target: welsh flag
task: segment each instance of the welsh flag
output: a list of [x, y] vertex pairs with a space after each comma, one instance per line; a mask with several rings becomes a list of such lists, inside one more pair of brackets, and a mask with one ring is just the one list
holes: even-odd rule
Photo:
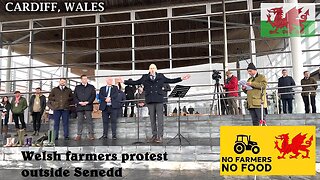
[[309, 36], [313, 36], [315, 33], [315, 4], [311, 3], [297, 3], [299, 4], [291, 3], [261, 3], [261, 37], [288, 37]]

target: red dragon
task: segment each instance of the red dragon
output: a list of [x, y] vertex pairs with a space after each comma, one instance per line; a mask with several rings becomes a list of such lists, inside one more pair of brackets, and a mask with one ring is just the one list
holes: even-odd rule
[[[282, 140], [281, 148], [279, 147], [277, 139], [275, 142], [275, 148], [281, 153], [283, 153], [282, 156], [278, 156], [278, 159], [285, 159], [285, 155], [292, 153], [296, 155], [290, 155], [289, 157], [290, 159], [295, 158], [296, 160], [301, 153], [298, 151], [302, 151], [306, 152], [306, 155], [302, 155], [302, 157], [303, 159], [308, 158], [310, 158], [309, 155], [310, 150], [308, 149], [312, 144], [313, 138], [313, 134], [306, 142], [305, 140], [307, 135], [308, 134], [301, 135], [301, 133], [300, 133], [293, 138], [291, 144], [289, 144], [289, 133], [285, 134], [282, 134], [274, 138], [281, 140], [280, 143]], [[305, 145], [304, 143], [303, 145], [304, 142], [305, 141]]]
[[[286, 30], [283, 30], [283, 33], [288, 33], [288, 31], [287, 30], [289, 30], [290, 35], [295, 28], [295, 26], [300, 26], [300, 33], [303, 33], [304, 29], [305, 28], [303, 23], [307, 20], [307, 16], [309, 16], [309, 10], [308, 10], [303, 14], [299, 17], [299, 15], [302, 11], [302, 8], [297, 9], [296, 7], [295, 7], [291, 9], [286, 13], [284, 19], [283, 16], [283, 7], [277, 7], [279, 8], [274, 8], [266, 10], [269, 12], [267, 15], [267, 22], [270, 23], [273, 28], [275, 28], [274, 30], [270, 30], [270, 34], [277, 34], [279, 29], [286, 28], [288, 29]], [[270, 13], [273, 13], [275, 16], [273, 23], [271, 20], [271, 15]]]

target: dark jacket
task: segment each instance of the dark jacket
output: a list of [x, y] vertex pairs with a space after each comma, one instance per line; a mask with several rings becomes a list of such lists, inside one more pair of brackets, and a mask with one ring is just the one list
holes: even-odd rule
[[[76, 106], [76, 111], [93, 111], [93, 103], [96, 97], [96, 93], [94, 85], [88, 84], [85, 86], [82, 84], [75, 86], [74, 95], [74, 102]], [[80, 102], [87, 102], [89, 103], [85, 106], [82, 106], [78, 103]]]
[[[230, 91], [238, 91], [238, 81], [237, 77], [232, 75], [232, 77], [231, 78], [227, 78], [225, 85], [225, 89], [227, 90], [226, 96], [229, 97], [238, 97], [238, 92], [233, 92]], [[230, 93], [227, 92], [232, 92]]]
[[[44, 95], [40, 95], [40, 114], [42, 115], [46, 107], [46, 97]], [[36, 95], [32, 95], [29, 102], [29, 112], [33, 113], [31, 112], [33, 112], [33, 108], [34, 102]]]
[[[311, 96], [316, 96], [316, 90], [318, 86], [319, 85], [316, 85], [312, 86], [308, 86], [302, 87], [302, 91], [313, 91], [315, 92], [311, 92]], [[317, 84], [316, 80], [312, 77], [311, 77], [307, 79], [305, 78], [304, 77], [301, 81], [301, 85]], [[300, 95], [304, 96], [308, 96], [308, 93], [303, 93]]]
[[126, 100], [126, 96], [124, 92], [123, 91], [119, 89], [118, 91], [118, 95], [117, 100], [120, 104], [120, 107], [124, 107], [124, 104], [126, 103], [122, 102]]
[[18, 103], [16, 107], [15, 102], [15, 97], [13, 97], [11, 102], [12, 106], [11, 108], [12, 108], [11, 110], [13, 114], [19, 114], [23, 113], [26, 108], [28, 107], [26, 99], [24, 97], [20, 97], [19, 103]]
[[[135, 95], [135, 99], [145, 99], [145, 92], [144, 91], [140, 94], [139, 92]], [[144, 107], [145, 105], [145, 100], [139, 100], [141, 101], [136, 101], [137, 108], [138, 107], [140, 106], [137, 104], [141, 103], [144, 103], [144, 106], [141, 107]]]
[[67, 87], [65, 87], [62, 91], [59, 86], [54, 88], [53, 88], [50, 93], [48, 98], [50, 102], [50, 107], [51, 105], [52, 110], [69, 110], [71, 109], [70, 105], [74, 104], [73, 101], [73, 94], [71, 89]]
[[152, 103], [163, 103], [164, 101], [164, 92], [162, 88], [163, 88], [164, 83], [177, 83], [182, 81], [182, 79], [180, 78], [171, 79], [167, 78], [161, 73], [156, 73], [156, 77], [154, 81], [150, 78], [150, 74], [146, 74], [144, 75], [138, 80], [137, 81], [129, 80], [124, 81], [124, 84], [130, 85], [137, 85], [144, 84], [145, 98], [147, 104]]
[[136, 87], [131, 85], [129, 85], [125, 87], [125, 92], [124, 92], [126, 96], [127, 101], [128, 100], [130, 100], [134, 99], [134, 95], [136, 91]]
[[[295, 86], [295, 82], [291, 76], [287, 76], [285, 77], [280, 77], [278, 80], [278, 87]], [[283, 93], [294, 92], [292, 88], [280, 88], [279, 90], [278, 88], [278, 93]], [[294, 94], [293, 93], [291, 94], [286, 94], [280, 95], [280, 98], [285, 99], [292, 99]]]
[[3, 104], [5, 109], [6, 109], [5, 119], [8, 119], [9, 118], [9, 114], [11, 113], [9, 113], [11, 109], [11, 104], [9, 101], [5, 104]]
[[[118, 99], [119, 92], [118, 91], [118, 87], [116, 86], [112, 86], [110, 95], [111, 99], [111, 106], [113, 109], [117, 109], [121, 107], [120, 104], [119, 100]], [[105, 102], [105, 99], [108, 95], [106, 91], [106, 86], [104, 86], [100, 88], [99, 95], [100, 104], [99, 109], [103, 111], [104, 110], [105, 110], [107, 106], [107, 102]]]

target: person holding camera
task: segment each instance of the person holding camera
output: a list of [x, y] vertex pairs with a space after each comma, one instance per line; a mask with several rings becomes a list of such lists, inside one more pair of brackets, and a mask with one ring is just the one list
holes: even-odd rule
[[238, 92], [234, 92], [237, 91], [238, 91], [238, 81], [237, 77], [233, 75], [231, 71], [227, 71], [226, 74], [227, 78], [225, 82], [225, 84], [223, 84], [223, 87], [226, 91], [226, 97], [228, 97], [227, 102], [227, 103], [229, 106], [229, 110], [230, 114], [235, 115], [239, 115], [239, 112], [237, 102]]

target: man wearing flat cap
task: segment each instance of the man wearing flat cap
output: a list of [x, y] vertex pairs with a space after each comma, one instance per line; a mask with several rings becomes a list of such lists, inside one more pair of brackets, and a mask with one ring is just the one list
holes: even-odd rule
[[[261, 113], [261, 105], [263, 105], [263, 109], [268, 107], [267, 106], [266, 93], [267, 80], [264, 75], [258, 73], [256, 68], [254, 64], [250, 63], [248, 66], [247, 71], [250, 76], [251, 77], [247, 80], [247, 84], [244, 86], [242, 86], [242, 90], [247, 94], [247, 107], [250, 113], [252, 120], [253, 125], [255, 126], [259, 126], [260, 124], [260, 120], [262, 120]], [[263, 110], [264, 118], [265, 116], [265, 111]], [[247, 88], [247, 86], [249, 86], [252, 88]]]

